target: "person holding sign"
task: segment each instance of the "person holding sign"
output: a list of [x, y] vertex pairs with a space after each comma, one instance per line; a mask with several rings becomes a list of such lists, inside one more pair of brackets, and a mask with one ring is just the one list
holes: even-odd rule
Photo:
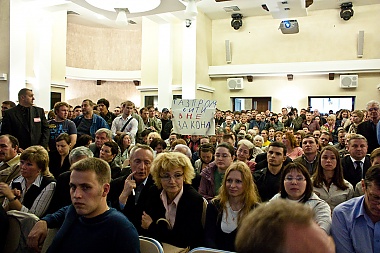
[[224, 174], [226, 170], [233, 162], [235, 158], [235, 152], [234, 147], [227, 143], [222, 143], [217, 146], [215, 153], [215, 162], [212, 163], [201, 172], [201, 180], [199, 188], [199, 193], [205, 198], [209, 201], [218, 194], [220, 188], [223, 180]]

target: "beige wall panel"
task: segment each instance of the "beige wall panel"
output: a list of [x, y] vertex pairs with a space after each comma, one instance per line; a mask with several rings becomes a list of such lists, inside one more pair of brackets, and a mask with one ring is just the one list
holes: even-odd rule
[[124, 71], [141, 70], [141, 29], [126, 30], [106, 28], [97, 28], [68, 23], [67, 36], [67, 66], [72, 67], [88, 69], [111, 70], [122, 70]]
[[365, 30], [364, 58], [369, 59], [380, 58], [380, 51], [376, 49], [380, 42], [380, 28], [377, 24], [380, 17], [380, 5], [372, 5], [368, 6], [355, 6], [355, 15], [348, 21], [343, 21], [339, 16], [339, 10], [330, 10], [309, 12], [309, 16], [301, 18], [297, 18], [301, 31], [297, 34], [282, 34], [278, 28], [281, 20], [276, 20], [269, 16], [252, 17], [243, 19], [243, 26], [236, 32], [230, 25], [230, 19], [219, 20], [213, 21], [212, 33], [213, 39], [213, 65], [225, 65], [225, 54], [224, 41], [227, 39], [231, 41], [232, 59], [232, 64], [274, 63], [287, 62], [319, 61], [342, 60], [350, 60], [357, 59], [357, 35], [359, 30]]
[[231, 97], [272, 97], [272, 111], [277, 112], [281, 111], [282, 107], [292, 106], [299, 108], [306, 108], [308, 104], [308, 96], [356, 96], [356, 104], [355, 109], [364, 109], [367, 102], [373, 99], [380, 100], [380, 92], [377, 88], [380, 78], [380, 74], [359, 74], [359, 87], [355, 89], [341, 89], [339, 83], [339, 76], [335, 76], [335, 80], [329, 81], [327, 75], [313, 76], [295, 76], [293, 81], [288, 81], [286, 77], [254, 78], [252, 83], [248, 83], [246, 79], [244, 81], [244, 90], [228, 91], [226, 80], [219, 78], [213, 80], [215, 85], [214, 99], [216, 98], [218, 102], [218, 108], [225, 110], [229, 109]]
[[[10, 60], [10, 19], [9, 21], [10, 15], [10, 2], [6, 0], [0, 0], [0, 42], [1, 40], [0, 47], [0, 73], [4, 73], [9, 74], [10, 68], [9, 64]], [[0, 93], [0, 101], [9, 100], [9, 90], [8, 85], [9, 85], [8, 81], [0, 81], [1, 92]]]
[[136, 88], [133, 82], [102, 82], [102, 85], [96, 85], [96, 81], [79, 80], [67, 79], [66, 81], [69, 86], [66, 91], [67, 102], [73, 106], [80, 105], [83, 100], [87, 98], [91, 99], [95, 104], [99, 98], [105, 98], [110, 101], [110, 111], [121, 103], [126, 100], [130, 100], [136, 104], [136, 106], [140, 106], [140, 92]]
[[212, 23], [210, 19], [202, 13], [200, 12], [197, 17], [197, 45], [196, 52], [197, 50], [196, 71], [196, 78], [197, 84], [210, 85], [210, 79], [208, 75], [208, 66], [212, 64], [212, 36], [211, 38], [212, 32]]
[[158, 81], [158, 25], [153, 22], [147, 18], [142, 18], [142, 41], [141, 64], [141, 86], [150, 86], [157, 85]]

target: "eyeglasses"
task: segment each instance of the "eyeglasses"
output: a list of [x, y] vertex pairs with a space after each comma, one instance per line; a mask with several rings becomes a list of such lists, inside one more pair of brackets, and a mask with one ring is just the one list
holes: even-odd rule
[[292, 177], [285, 177], [285, 181], [288, 182], [292, 182], [293, 180], [297, 180], [295, 181], [300, 182], [305, 181], [305, 178], [300, 176], [301, 177], [294, 177], [296, 178]]
[[368, 111], [378, 111], [380, 109], [376, 107], [374, 108], [369, 108]]
[[173, 175], [165, 174], [161, 176], [160, 177], [162, 181], [164, 181], [168, 182], [173, 178], [174, 180], [178, 180], [182, 179], [183, 175], [183, 173], [181, 174], [175, 174]]

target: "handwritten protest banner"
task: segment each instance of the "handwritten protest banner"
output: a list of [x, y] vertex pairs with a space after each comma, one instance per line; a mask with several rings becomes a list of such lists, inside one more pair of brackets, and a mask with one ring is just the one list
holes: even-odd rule
[[175, 134], [176, 133], [187, 135], [215, 135], [215, 125], [214, 116], [217, 102], [213, 100], [195, 99], [176, 99], [172, 101], [172, 107], [173, 117], [172, 121]]

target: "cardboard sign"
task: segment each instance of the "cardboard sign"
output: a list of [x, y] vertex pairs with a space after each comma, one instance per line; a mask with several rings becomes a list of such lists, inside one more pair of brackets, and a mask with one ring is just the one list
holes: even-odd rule
[[217, 102], [215, 100], [193, 99], [177, 99], [172, 101], [172, 109], [173, 117], [172, 121], [174, 130], [174, 132], [184, 135], [215, 135], [215, 125], [214, 116]]

